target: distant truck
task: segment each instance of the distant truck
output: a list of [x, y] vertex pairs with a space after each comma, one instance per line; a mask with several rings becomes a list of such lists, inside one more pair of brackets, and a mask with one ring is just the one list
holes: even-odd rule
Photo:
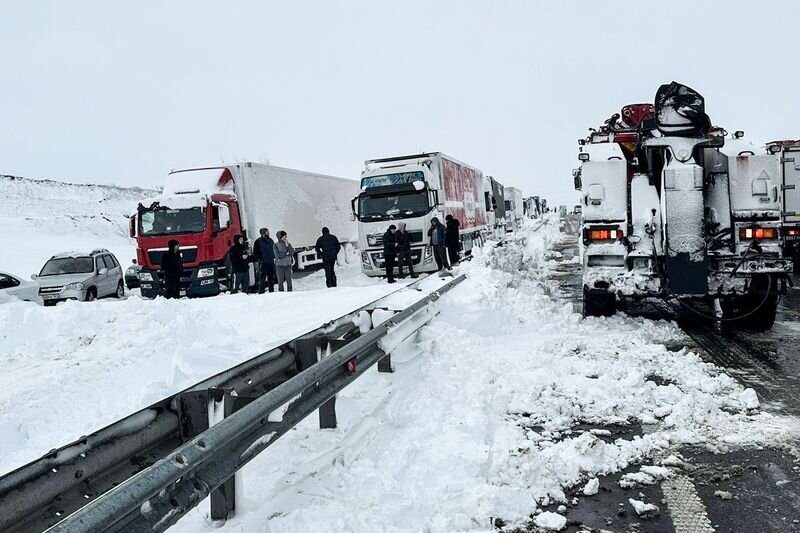
[[412, 260], [415, 272], [431, 272], [437, 269], [428, 235], [432, 217], [437, 217], [443, 225], [448, 214], [459, 220], [462, 249], [468, 255], [473, 247], [483, 242], [490, 232], [485, 203], [483, 175], [481, 171], [440, 152], [367, 160], [361, 176], [361, 192], [352, 202], [352, 211], [358, 222], [359, 246], [361, 250], [362, 271], [369, 276], [384, 276], [383, 236], [389, 226], [404, 222], [410, 238]]
[[781, 238], [785, 257], [793, 258], [795, 271], [800, 270], [800, 139], [768, 142], [766, 146], [769, 153], [778, 155], [780, 159], [782, 200], [782, 221]]
[[175, 239], [180, 243], [185, 275], [181, 282], [181, 293], [190, 296], [212, 296], [228, 288], [227, 254], [235, 235], [242, 234], [250, 245], [259, 235], [259, 228], [268, 227], [274, 240], [279, 230], [285, 230], [296, 252], [295, 263], [298, 270], [321, 262], [313, 248], [322, 226], [327, 226], [343, 243], [352, 242], [357, 234], [356, 224], [350, 220], [348, 203], [358, 192], [358, 181], [250, 162], [237, 164], [176, 170], [169, 173], [162, 194], [139, 205], [130, 222], [130, 235], [136, 239], [141, 291], [144, 297], [154, 297], [161, 294], [160, 269], [161, 258], [170, 240]]
[[504, 186], [491, 176], [484, 176], [484, 195], [488, 226], [496, 236], [503, 236], [505, 233], [506, 222], [504, 192]]
[[512, 225], [514, 230], [518, 229], [524, 216], [524, 202], [522, 193], [518, 188], [512, 187], [505, 187], [505, 209], [510, 226], [506, 228], [510, 231]]
[[566, 216], [567, 214], [567, 206], [565, 205], [560, 205], [559, 208], [559, 214], [562, 216]]

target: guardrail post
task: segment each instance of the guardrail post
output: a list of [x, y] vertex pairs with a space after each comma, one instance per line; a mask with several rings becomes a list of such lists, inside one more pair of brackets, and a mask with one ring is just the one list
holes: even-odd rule
[[[319, 361], [319, 339], [315, 337], [297, 339], [295, 347], [298, 361], [298, 371], [301, 372], [315, 364]], [[320, 429], [335, 429], [337, 425], [335, 406], [335, 396], [319, 407], [319, 423]]]
[[[235, 478], [238, 474], [234, 474], [215, 490], [210, 493], [210, 516], [212, 520], [226, 520], [234, 514], [236, 501]], [[256, 397], [233, 396], [226, 393], [223, 398], [223, 416], [228, 417], [249, 403], [256, 399]]]

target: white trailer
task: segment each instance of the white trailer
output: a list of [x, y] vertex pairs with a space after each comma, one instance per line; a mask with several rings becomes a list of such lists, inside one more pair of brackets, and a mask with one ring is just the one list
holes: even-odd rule
[[[131, 219], [131, 235], [137, 239], [137, 257], [144, 271], [158, 272], [162, 255], [173, 238], [180, 243], [186, 278], [181, 282], [188, 296], [216, 295], [225, 286], [228, 277], [226, 257], [235, 235], [242, 234], [251, 245], [259, 235], [259, 228], [268, 228], [274, 240], [278, 231], [285, 230], [296, 252], [296, 265], [299, 270], [322, 261], [313, 249], [324, 225], [344, 243], [356, 243], [358, 227], [350, 216], [349, 206], [351, 198], [359, 193], [358, 182], [354, 180], [251, 162], [237, 164], [175, 170], [169, 173], [162, 195], [142, 203]], [[161, 288], [155, 283], [152, 287], [155, 296]]]
[[[514, 230], [518, 229], [524, 217], [524, 202], [521, 190], [515, 187], [505, 187], [504, 193], [505, 199], [505, 205], [506, 217], [513, 227]], [[513, 229], [509, 227], [508, 230]]]

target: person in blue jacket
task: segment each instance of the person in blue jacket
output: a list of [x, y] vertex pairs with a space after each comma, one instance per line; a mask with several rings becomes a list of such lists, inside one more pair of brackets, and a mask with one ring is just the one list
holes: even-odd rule
[[258, 294], [264, 294], [267, 287], [270, 293], [274, 292], [274, 286], [276, 279], [276, 273], [274, 247], [275, 243], [270, 237], [270, 233], [268, 228], [260, 228], [260, 236], [255, 242], [253, 246], [253, 254], [259, 265], [258, 284]]

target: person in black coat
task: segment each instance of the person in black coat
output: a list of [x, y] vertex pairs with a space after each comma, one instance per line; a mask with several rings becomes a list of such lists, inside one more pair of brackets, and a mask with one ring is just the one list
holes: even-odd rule
[[316, 242], [315, 249], [318, 255], [322, 260], [326, 278], [326, 285], [328, 288], [337, 286], [337, 280], [335, 272], [335, 266], [339, 251], [341, 250], [341, 245], [338, 238], [334, 235], [330, 234], [329, 228], [323, 226], [322, 234]]
[[244, 238], [241, 234], [234, 237], [234, 243], [231, 247], [228, 253], [232, 272], [231, 294], [235, 294], [240, 290], [246, 294], [249, 290], [249, 262], [251, 262], [251, 257], [244, 243]]
[[445, 218], [446, 222], [445, 237], [445, 243], [448, 253], [450, 267], [459, 262], [460, 236], [460, 222], [451, 215], [449, 213]]
[[180, 298], [180, 281], [183, 274], [182, 260], [179, 250], [180, 246], [178, 241], [173, 239], [168, 242], [168, 250], [162, 254], [160, 265], [164, 275], [166, 298]]
[[389, 283], [395, 283], [394, 274], [395, 261], [397, 255], [395, 235], [396, 227], [393, 223], [389, 227], [383, 237], [383, 248], [386, 276]]
[[258, 293], [262, 295], [265, 291], [266, 286], [270, 293], [274, 292], [274, 286], [276, 278], [276, 273], [274, 247], [275, 242], [270, 238], [270, 234], [268, 228], [260, 228], [260, 237], [254, 242], [253, 249], [253, 256], [258, 263], [259, 267], [258, 276]]
[[403, 222], [399, 222], [397, 231], [394, 234], [396, 245], [398, 272], [399, 277], [401, 278], [405, 277], [403, 272], [404, 264], [407, 264], [410, 276], [415, 279], [417, 276], [414, 272], [411, 254], [410, 236], [406, 230], [406, 224]]

